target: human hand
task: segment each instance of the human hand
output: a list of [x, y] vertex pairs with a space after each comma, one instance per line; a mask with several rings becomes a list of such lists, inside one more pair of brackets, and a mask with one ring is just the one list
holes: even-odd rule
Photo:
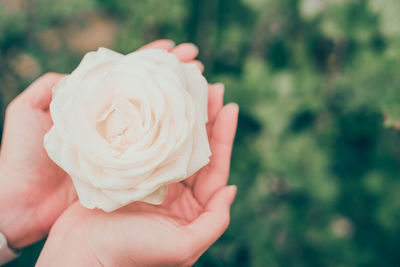
[[[45, 236], [54, 222], [60, 215], [77, 197], [71, 181], [67, 174], [49, 159], [43, 147], [43, 137], [50, 128], [52, 124], [49, 107], [52, 96], [52, 87], [65, 75], [54, 73], [50, 73], [41, 77], [11, 102], [7, 109], [0, 158], [0, 231], [5, 234], [10, 245], [15, 248], [20, 248], [39, 240]], [[159, 40], [146, 45], [141, 49], [152, 48], [157, 48], [169, 50], [175, 53], [181, 60], [192, 61], [197, 53], [197, 48], [190, 44], [183, 44], [174, 48], [174, 44], [167, 40]], [[201, 68], [201, 63], [193, 60]]]
[[105, 213], [100, 210], [89, 210], [84, 208], [76, 201], [59, 219], [54, 226], [38, 261], [37, 266], [60, 265], [93, 266], [97, 265], [104, 266], [167, 266], [171, 265], [186, 266], [193, 264], [211, 244], [215, 242], [225, 230], [229, 224], [230, 208], [236, 193], [236, 186], [226, 186], [230, 167], [230, 158], [234, 136], [236, 131], [238, 108], [236, 104], [229, 104], [223, 107], [223, 86], [219, 84], [209, 86], [209, 122], [207, 126], [212, 153], [210, 163], [197, 173], [183, 182], [170, 185], [167, 198], [162, 205], [158, 206], [137, 202], [111, 213]]
[[43, 146], [43, 136], [49, 129], [52, 123], [48, 108], [51, 100], [51, 88], [65, 75], [53, 73], [48, 73], [37, 80], [11, 102], [7, 108], [6, 112], [0, 159], [0, 231], [5, 234], [10, 245], [15, 248], [20, 248], [36, 241], [44, 237], [57, 217], [74, 201], [76, 197], [70, 180], [64, 172], [60, 169], [48, 158]]

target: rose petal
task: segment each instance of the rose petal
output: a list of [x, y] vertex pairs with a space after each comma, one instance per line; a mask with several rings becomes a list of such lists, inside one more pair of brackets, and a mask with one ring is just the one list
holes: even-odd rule
[[72, 176], [72, 180], [74, 185], [79, 199], [81, 204], [85, 207], [90, 209], [97, 208], [104, 210], [106, 212], [110, 212], [119, 208], [122, 206], [120, 203], [116, 202], [108, 197], [103, 192], [92, 187], [88, 184], [77, 178]]

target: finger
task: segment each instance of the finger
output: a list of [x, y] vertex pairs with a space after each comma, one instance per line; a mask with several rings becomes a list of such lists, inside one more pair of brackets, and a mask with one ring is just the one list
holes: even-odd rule
[[177, 56], [180, 61], [185, 62], [189, 62], [195, 59], [197, 56], [199, 52], [198, 48], [194, 44], [188, 43], [184, 43], [179, 45], [178, 46], [171, 50], [171, 52]]
[[192, 246], [188, 246], [188, 250], [186, 255], [195, 255], [195, 260], [203, 254], [225, 231], [229, 225], [230, 217], [230, 208], [236, 195], [237, 190], [236, 186], [225, 186], [216, 192], [207, 204], [203, 213], [196, 219], [193, 222], [186, 226], [186, 231], [185, 236], [188, 238], [183, 242], [187, 241]]
[[163, 49], [169, 51], [171, 51], [176, 45], [174, 41], [170, 40], [163, 39], [161, 40], [157, 40], [145, 45], [137, 50], [150, 49]]
[[225, 89], [224, 84], [220, 83], [215, 83], [217, 84], [209, 85], [208, 98], [208, 115], [207, 132], [209, 137], [211, 137], [211, 131], [215, 121], [218, 114], [221, 110], [223, 106], [223, 102], [224, 94]]
[[61, 78], [65, 77], [65, 74], [53, 73], [47, 73], [39, 78], [34, 82], [26, 89], [24, 91], [15, 101], [26, 100], [31, 104], [32, 108], [45, 110], [48, 109], [52, 96], [52, 89], [58, 82]]
[[196, 65], [200, 71], [201, 72], [203, 73], [204, 71], [204, 65], [198, 60], [194, 60], [189, 63], [192, 63], [196, 64]]
[[[221, 83], [217, 83], [215, 84], [209, 84], [208, 93], [208, 122], [206, 126], [207, 128], [208, 137], [210, 138], [211, 136], [211, 130], [217, 116], [217, 115], [221, 110], [223, 106], [224, 89], [224, 85]], [[198, 174], [195, 174], [190, 177], [183, 182], [190, 187], [192, 187], [195, 182], [197, 175]]]
[[201, 170], [199, 174], [193, 189], [195, 197], [197, 198], [200, 203], [204, 205], [208, 200], [217, 190], [226, 185], [229, 176], [231, 152], [232, 152], [232, 148], [237, 126], [238, 114], [239, 109], [237, 104], [232, 103], [223, 107], [216, 120], [212, 132], [212, 136], [210, 140], [210, 145], [212, 153], [209, 164]]

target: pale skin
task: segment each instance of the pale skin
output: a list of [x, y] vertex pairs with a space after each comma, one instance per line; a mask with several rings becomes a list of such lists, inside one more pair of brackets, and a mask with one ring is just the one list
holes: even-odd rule
[[[51, 88], [63, 76], [59, 74], [48, 74], [39, 79], [14, 100], [7, 109], [5, 126], [0, 158], [0, 213], [5, 221], [0, 220], [0, 231], [5, 234], [13, 247], [18, 248], [28, 245], [44, 237], [56, 221], [38, 261], [38, 266], [136, 266], [179, 265], [184, 266], [193, 264], [207, 248], [219, 238], [229, 224], [229, 210], [236, 193], [236, 186], [226, 186], [229, 173], [230, 158], [237, 121], [238, 107], [234, 104], [223, 105], [223, 86], [219, 84], [209, 86], [209, 122], [207, 126], [213, 155], [209, 164], [185, 182], [170, 185], [168, 197], [160, 207], [138, 202], [109, 214], [96, 210], [89, 210], [82, 207], [76, 200], [76, 195], [69, 177], [53, 163], [48, 158], [42, 146], [43, 136], [52, 124], [48, 109], [51, 98]], [[194, 62], [202, 70], [202, 64], [194, 60], [198, 52], [197, 48], [190, 44], [183, 44], [176, 47], [168, 40], [159, 40], [142, 48], [162, 48], [176, 54], [182, 62]]]

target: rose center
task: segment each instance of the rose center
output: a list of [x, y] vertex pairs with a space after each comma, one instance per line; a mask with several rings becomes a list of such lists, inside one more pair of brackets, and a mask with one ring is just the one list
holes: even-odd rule
[[110, 145], [119, 150], [125, 150], [130, 145], [136, 143], [143, 133], [143, 125], [144, 121], [142, 108], [140, 103], [134, 103], [122, 97], [116, 97], [110, 107], [100, 117], [97, 122], [97, 130], [99, 133]]

